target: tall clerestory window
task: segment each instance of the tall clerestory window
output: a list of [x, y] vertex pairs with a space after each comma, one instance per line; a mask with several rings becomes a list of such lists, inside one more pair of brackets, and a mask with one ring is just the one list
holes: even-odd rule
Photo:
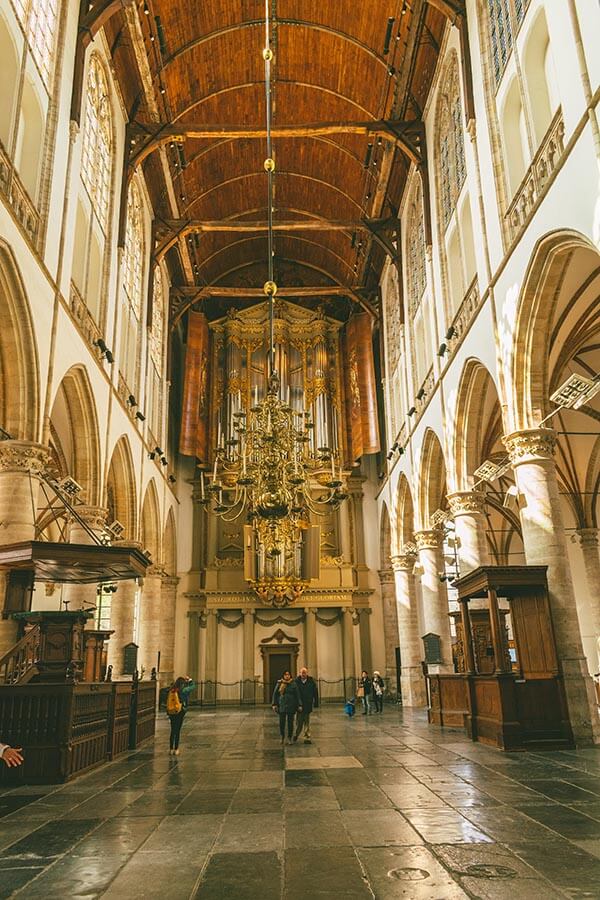
[[467, 175], [465, 158], [464, 121], [460, 87], [458, 58], [456, 52], [452, 51], [447, 61], [439, 89], [436, 118], [436, 171], [439, 235], [442, 252], [442, 264], [446, 285], [446, 306], [450, 318], [456, 312], [473, 282], [476, 272], [472, 217], [469, 194], [466, 187]]
[[127, 214], [123, 263], [123, 279], [119, 365], [120, 371], [130, 391], [135, 392], [137, 388], [139, 348], [142, 316], [142, 299], [144, 244], [143, 209], [140, 191], [137, 181], [133, 180], [129, 188], [127, 204]]
[[514, 36], [514, 25], [518, 28], [524, 19], [530, 0], [506, 0], [487, 0], [490, 31], [490, 38], [494, 78], [496, 86], [500, 83], [505, 68], [513, 48]]
[[427, 374], [432, 357], [430, 311], [426, 296], [427, 279], [426, 272], [426, 256], [421, 181], [417, 179], [408, 213], [407, 224], [406, 249], [407, 269], [406, 275], [409, 317], [411, 322], [414, 366], [417, 386], [421, 385]]
[[102, 327], [105, 306], [103, 298], [106, 281], [106, 258], [109, 241], [109, 228], [111, 212], [111, 192], [114, 152], [114, 133], [108, 77], [103, 63], [99, 55], [95, 53], [90, 56], [88, 67], [82, 135], [81, 179], [77, 205], [72, 279], [75, 290], [74, 298], [83, 301], [96, 323]]
[[149, 414], [150, 429], [157, 443], [162, 446], [163, 373], [164, 367], [165, 311], [165, 296], [162, 271], [158, 264], [154, 271], [153, 288], [152, 315], [149, 336], [150, 362], [149, 369], [147, 410]]
[[58, 0], [14, 0], [14, 7], [20, 23], [23, 29], [34, 60], [40, 72], [45, 86], [49, 88], [52, 74], [58, 14]]

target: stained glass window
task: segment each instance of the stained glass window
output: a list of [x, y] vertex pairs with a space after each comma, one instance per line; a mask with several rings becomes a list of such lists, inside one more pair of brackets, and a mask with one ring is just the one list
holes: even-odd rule
[[150, 351], [152, 360], [159, 374], [162, 372], [163, 358], [164, 326], [164, 295], [162, 278], [162, 274], [158, 265], [154, 270], [153, 291], [152, 316], [150, 339]]
[[415, 313], [426, 287], [425, 244], [421, 190], [419, 185], [415, 193], [408, 220], [407, 250], [408, 264], [407, 280], [409, 309], [412, 316]]
[[457, 57], [453, 55], [440, 91], [440, 102], [438, 114], [439, 200], [443, 229], [447, 227], [466, 179], [463, 114], [459, 83]]
[[58, 0], [13, 0], [14, 5], [17, 16], [23, 28], [33, 57], [39, 69], [46, 87], [50, 86], [58, 12]]
[[92, 207], [102, 227], [106, 230], [109, 209], [113, 143], [111, 109], [106, 74], [98, 56], [94, 54], [90, 59], [88, 75], [85, 119], [83, 137], [81, 176], [91, 201]]
[[512, 31], [510, 19], [509, 0], [488, 0], [488, 4], [490, 23], [490, 33], [495, 83], [499, 84], [512, 48]]
[[142, 204], [138, 184], [134, 180], [129, 189], [127, 205], [127, 219], [124, 252], [124, 290], [129, 305], [137, 320], [140, 320], [142, 297], [142, 276], [144, 248]]

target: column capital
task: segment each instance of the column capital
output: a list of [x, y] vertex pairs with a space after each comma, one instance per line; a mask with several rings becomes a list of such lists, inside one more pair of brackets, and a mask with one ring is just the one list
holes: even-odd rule
[[168, 588], [176, 589], [181, 579], [177, 576], [167, 575], [162, 576], [162, 583], [163, 587]]
[[414, 532], [414, 536], [418, 551], [429, 549], [438, 549], [441, 547], [443, 538], [443, 532], [438, 529], [426, 529]]
[[485, 494], [481, 491], [459, 491], [448, 494], [447, 498], [452, 516], [483, 514], [485, 513]]
[[577, 528], [576, 533], [580, 539], [580, 546], [597, 547], [599, 543], [599, 537], [600, 533], [598, 528]]
[[144, 578], [149, 577], [160, 577], [161, 579], [165, 576], [164, 570], [161, 565], [151, 565], [145, 570]]
[[526, 463], [545, 461], [553, 459], [557, 436], [553, 430], [545, 428], [538, 428], [519, 431], [503, 436], [502, 440], [508, 452], [511, 464], [515, 466]]
[[391, 557], [392, 566], [394, 572], [405, 571], [412, 572], [416, 559], [416, 553], [406, 552], [402, 552]]
[[83, 504], [85, 505], [75, 506], [74, 508], [77, 514], [92, 530], [100, 532], [105, 528], [109, 510], [108, 508]]
[[385, 568], [378, 571], [379, 579], [382, 586], [386, 585], [390, 585], [394, 584], [394, 573], [393, 568]]
[[27, 441], [8, 440], [0, 442], [0, 472], [28, 473], [34, 475], [39, 475], [45, 471], [51, 462], [51, 452], [47, 446]]

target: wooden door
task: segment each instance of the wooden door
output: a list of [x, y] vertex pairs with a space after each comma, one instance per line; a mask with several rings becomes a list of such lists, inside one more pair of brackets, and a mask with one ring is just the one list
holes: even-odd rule
[[285, 671], [289, 671], [293, 676], [292, 665], [292, 654], [288, 652], [271, 652], [268, 656], [268, 679], [265, 687], [268, 688], [267, 694], [265, 701], [270, 703], [276, 683], [283, 675]]

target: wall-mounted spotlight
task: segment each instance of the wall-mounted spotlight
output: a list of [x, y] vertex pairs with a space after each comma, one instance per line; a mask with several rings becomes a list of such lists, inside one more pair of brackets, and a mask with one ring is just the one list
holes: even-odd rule
[[138, 410], [135, 415], [136, 419], [137, 419], [142, 422], [146, 421], [145, 420], [145, 417], [142, 412]]
[[373, 148], [373, 143], [368, 143], [366, 151], [365, 158], [363, 165], [364, 169], [368, 169], [370, 165]]
[[176, 477], [172, 474], [171, 473], [168, 477], [168, 481], [172, 484], [176, 483]]
[[102, 338], [98, 338], [94, 343], [95, 347], [96, 345], [100, 351], [102, 357], [105, 358], [111, 364], [115, 361], [112, 353], [107, 346], [105, 342]]
[[408, 416], [411, 417], [416, 413], [416, 407], [412, 406], [408, 411]]
[[113, 353], [109, 350], [107, 350], [105, 354], [105, 357], [108, 363], [112, 365], [114, 361]]
[[164, 455], [163, 451], [159, 446], [155, 446], [154, 451], [154, 452], [157, 456], [161, 457]]
[[128, 405], [131, 407], [135, 407], [138, 405], [136, 399], [134, 395], [130, 394], [127, 400]]
[[388, 453], [386, 457], [389, 462], [393, 457], [393, 455], [394, 455], [392, 451], [388, 452]]
[[423, 399], [425, 395], [425, 391], [423, 387], [421, 387], [416, 396], [416, 399], [419, 400], [419, 401]]
[[148, 458], [152, 460], [153, 460], [156, 458], [156, 454], [154, 451], [150, 451], [148, 455]]
[[404, 447], [400, 446], [398, 450], [398, 452], [400, 456], [404, 455], [405, 451]]
[[442, 342], [439, 347], [437, 353], [438, 357], [442, 358], [446, 353], [448, 349], [446, 342]]
[[448, 329], [445, 336], [446, 340], [450, 340], [454, 337], [456, 333], [456, 329], [452, 324]]
[[167, 466], [168, 464], [166, 457], [162, 456], [160, 460], [160, 461], [163, 466]]
[[390, 43], [395, 19], [394, 17], [389, 17], [387, 23], [384, 44], [383, 53], [384, 57], [388, 55], [390, 47]]
[[394, 452], [397, 450], [399, 445], [397, 440], [392, 446], [391, 450]]

